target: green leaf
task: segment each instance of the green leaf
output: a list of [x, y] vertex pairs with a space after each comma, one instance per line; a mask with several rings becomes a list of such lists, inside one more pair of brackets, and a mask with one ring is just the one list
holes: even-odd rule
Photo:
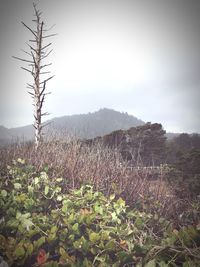
[[24, 228], [28, 231], [30, 230], [31, 226], [33, 226], [33, 221], [32, 223], [31, 219], [25, 219], [25, 221], [24, 219], [22, 223], [24, 224], [22, 224]]
[[65, 250], [64, 248], [60, 247], [59, 250], [59, 252], [62, 258], [62, 260], [64, 260], [68, 263], [69, 262], [70, 263], [74, 263], [75, 262], [75, 258], [73, 256], [69, 256], [69, 255]]
[[112, 240], [111, 240], [105, 245], [105, 249], [110, 250], [114, 250], [116, 246], [114, 241]]
[[77, 223], [76, 223], [72, 226], [72, 230], [75, 232], [78, 232], [79, 228], [79, 224]]
[[54, 225], [53, 227], [52, 225], [50, 232], [52, 233], [56, 233], [58, 229], [56, 225]]
[[50, 233], [47, 238], [47, 241], [50, 243], [55, 240], [56, 240], [57, 236], [56, 237], [56, 233]]
[[104, 240], [105, 241], [110, 239], [109, 232], [107, 231], [102, 231], [101, 234], [101, 240]]
[[135, 224], [136, 226], [141, 228], [141, 227], [143, 224], [143, 220], [139, 217], [137, 217], [135, 221]]
[[14, 183], [14, 188], [17, 190], [21, 189], [21, 187], [22, 187], [20, 183]]
[[63, 178], [56, 178], [56, 182], [62, 182], [63, 180]]
[[41, 172], [40, 174], [40, 178], [45, 182], [49, 181], [48, 180], [48, 176], [46, 172]]
[[68, 209], [69, 208], [65, 205], [63, 205], [61, 210], [62, 210], [63, 213], [66, 213]]
[[58, 186], [55, 188], [55, 192], [58, 193], [62, 191], [62, 188], [59, 186]]
[[1, 190], [1, 196], [4, 198], [8, 196], [6, 195], [8, 195], [6, 190], [2, 189], [4, 190]]
[[79, 240], [78, 240], [74, 242], [73, 243], [74, 248], [79, 249], [81, 249], [82, 245], [82, 242]]
[[111, 213], [112, 219], [112, 221], [117, 221], [118, 218], [116, 212], [112, 212], [114, 213]]
[[173, 246], [177, 239], [176, 236], [171, 236], [163, 240], [164, 243], [168, 245]]
[[92, 265], [92, 263], [86, 258], [84, 258], [83, 263], [83, 267], [91, 267]]
[[38, 250], [37, 249], [39, 248], [45, 243], [46, 239], [43, 235], [42, 237], [37, 240], [34, 241], [33, 246], [34, 244], [34, 249]]
[[47, 195], [49, 191], [49, 186], [47, 184], [45, 187], [44, 194]]
[[62, 210], [65, 214], [67, 212], [68, 208], [70, 208], [73, 204], [73, 202], [69, 199], [64, 199], [62, 202], [63, 208], [62, 206]]
[[18, 258], [20, 258], [24, 256], [25, 254], [25, 250], [23, 246], [22, 245], [18, 245], [14, 251], [14, 255]]
[[60, 255], [64, 258], [65, 258], [67, 254], [64, 248], [62, 247], [60, 247], [59, 250]]
[[119, 198], [116, 203], [121, 207], [125, 207], [125, 201], [121, 198]]
[[18, 158], [17, 161], [18, 163], [25, 164], [25, 160], [21, 159], [22, 158]]
[[89, 234], [89, 240], [93, 243], [95, 243], [100, 240], [101, 236], [97, 233], [93, 232]]
[[62, 201], [63, 198], [62, 195], [58, 195], [57, 197], [57, 201], [60, 201], [58, 202]]
[[109, 198], [111, 201], [115, 199], [115, 194], [111, 194]]
[[48, 262], [41, 265], [43, 267], [59, 267], [59, 264], [55, 261], [48, 261]]
[[33, 195], [34, 189], [33, 187], [29, 185], [28, 187], [28, 191], [31, 195], [32, 193]]
[[75, 238], [75, 236], [76, 235], [72, 234], [70, 235], [69, 236], [69, 240], [73, 242]]
[[26, 219], [29, 218], [30, 218], [31, 214], [29, 212], [24, 214], [23, 213], [22, 218]]
[[15, 197], [16, 202], [21, 203], [25, 202], [25, 201], [27, 198], [26, 194], [22, 193], [23, 194], [20, 194], [16, 196]]
[[19, 220], [22, 215], [18, 210], [16, 214], [16, 219]]
[[[162, 261], [158, 263], [159, 267], [169, 267], [169, 265], [163, 261]], [[184, 263], [183, 266], [184, 267]], [[186, 267], [186, 266], [185, 265], [185, 267]], [[189, 266], [188, 265], [188, 267], [189, 267]]]
[[102, 206], [97, 203], [96, 203], [94, 207], [95, 212], [100, 214], [101, 216], [103, 214], [103, 210]]
[[39, 182], [39, 177], [35, 177], [34, 182], [34, 183], [36, 186]]
[[106, 259], [105, 260], [105, 255], [103, 256], [97, 256], [96, 255], [95, 260], [100, 262], [103, 263], [104, 263]]
[[89, 243], [90, 243], [88, 240], [87, 241], [83, 235], [80, 240], [81, 240], [82, 249], [86, 252], [88, 252], [89, 247]]
[[97, 255], [97, 248], [96, 247], [92, 247], [90, 250], [90, 251], [93, 255]]
[[49, 170], [49, 168], [47, 164], [45, 167], [44, 165], [44, 172], [46, 172], [46, 174]]
[[69, 223], [73, 223], [75, 218], [74, 217], [74, 213], [71, 213], [69, 217], [68, 216], [68, 221]]
[[7, 226], [15, 229], [16, 228], [18, 227], [19, 223], [19, 221], [13, 218], [11, 219], [7, 222]]
[[[117, 255], [120, 260], [121, 263], [127, 263], [132, 261], [133, 259], [133, 258], [129, 252], [125, 251], [122, 251], [121, 249]], [[126, 264], [122, 265], [125, 266], [126, 266]]]
[[145, 265], [144, 267], [156, 267], [156, 263], [155, 259], [154, 259], [150, 261], [146, 264]]
[[29, 243], [27, 247], [27, 253], [30, 257], [32, 255], [33, 251], [33, 244], [31, 243]]

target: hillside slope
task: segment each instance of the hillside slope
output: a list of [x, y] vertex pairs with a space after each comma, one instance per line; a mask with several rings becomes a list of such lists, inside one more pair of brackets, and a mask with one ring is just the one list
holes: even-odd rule
[[[92, 113], [75, 115], [66, 116], [55, 118], [49, 121], [49, 125], [44, 130], [50, 134], [55, 132], [59, 134], [66, 134], [75, 135], [80, 138], [93, 138], [97, 136], [102, 136], [107, 134], [113, 131], [121, 129], [125, 130], [137, 126], [145, 124], [142, 120], [140, 120], [133, 116], [126, 113], [122, 113], [111, 109], [104, 108]], [[34, 130], [32, 125], [27, 125], [27, 126], [15, 128], [8, 129], [2, 126], [0, 128], [0, 143], [6, 143], [19, 138], [20, 139], [29, 140], [33, 139], [34, 134]]]

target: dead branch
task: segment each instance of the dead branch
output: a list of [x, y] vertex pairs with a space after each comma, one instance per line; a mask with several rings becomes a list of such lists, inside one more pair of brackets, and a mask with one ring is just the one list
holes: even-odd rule
[[34, 93], [33, 93], [29, 91], [27, 91], [30, 95], [34, 97]]
[[22, 69], [32, 74], [33, 76], [33, 72], [27, 69], [28, 68], [21, 67]]
[[52, 65], [52, 63], [48, 63], [50, 64], [46, 64], [39, 67], [42, 69], [51, 65]]
[[54, 77], [56, 75], [54, 75], [50, 77], [39, 83], [42, 84], [48, 81]]
[[31, 53], [28, 52], [22, 49], [21, 50], [21, 51], [30, 56], [31, 56]]
[[45, 112], [40, 115], [42, 116], [46, 116], [51, 114], [47, 112], [46, 112]]
[[23, 22], [21, 22], [30, 32], [34, 35], [37, 40], [37, 36], [35, 32]]
[[52, 72], [49, 71], [45, 71], [47, 72], [40, 72], [40, 74], [48, 74]]
[[41, 37], [43, 38], [43, 39], [51, 37], [58, 35], [59, 34], [51, 34], [49, 35]]
[[20, 60], [24, 62], [31, 63], [32, 63], [34, 62], [26, 59], [25, 59], [14, 56], [11, 56], [14, 58], [18, 60]]
[[56, 25], [57, 24], [53, 24], [50, 28], [44, 30], [44, 32], [46, 32], [52, 30]]
[[41, 51], [45, 49], [51, 45], [53, 44], [51, 43], [48, 44], [42, 48], [41, 47]]
[[45, 123], [41, 125], [41, 129], [42, 129], [48, 125], [52, 123], [50, 122], [46, 122], [48, 123]]
[[54, 49], [51, 50], [45, 55], [40, 58], [43, 59], [44, 59], [50, 55], [50, 54], [53, 50]]
[[38, 53], [38, 51], [30, 45], [27, 43], [26, 43], [29, 47], [29, 48], [35, 52], [37, 55]]

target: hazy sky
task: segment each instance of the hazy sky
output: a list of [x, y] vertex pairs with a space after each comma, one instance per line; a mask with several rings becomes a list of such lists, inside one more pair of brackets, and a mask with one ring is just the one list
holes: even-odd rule
[[[52, 32], [59, 34], [51, 39], [54, 50], [49, 60], [53, 63], [51, 70], [55, 77], [46, 85], [52, 94], [46, 97], [45, 110], [51, 113], [48, 119], [64, 115], [85, 113], [92, 112], [104, 107], [126, 112], [146, 121], [161, 122], [167, 131], [182, 132], [200, 132], [200, 0], [195, 0], [85, 0], [40, 0], [38, 6], [43, 12], [44, 20], [48, 26], [56, 24]], [[26, 42], [30, 39], [31, 35], [21, 24], [23, 20], [27, 25], [32, 26], [33, 9], [31, 0], [0, 0], [0, 120], [0, 124], [9, 127], [21, 126], [33, 123], [31, 97], [27, 94], [26, 83], [32, 83], [31, 76], [19, 67], [27, 65], [15, 60], [10, 56], [26, 57], [20, 49], [27, 50]]]

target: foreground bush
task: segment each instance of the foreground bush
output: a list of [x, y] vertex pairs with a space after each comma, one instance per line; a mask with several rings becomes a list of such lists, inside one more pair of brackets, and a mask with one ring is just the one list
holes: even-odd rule
[[200, 229], [193, 227], [183, 228], [179, 230], [173, 229], [171, 224], [167, 220], [127, 207], [124, 200], [113, 195], [106, 197], [98, 191], [93, 191], [93, 187], [89, 185], [83, 186], [79, 189], [67, 191], [67, 185], [61, 177], [50, 178], [45, 170], [39, 173], [32, 166], [28, 165], [22, 160], [18, 159], [13, 166], [8, 166], [9, 174], [1, 177], [0, 188], [0, 253], [3, 259], [11, 266], [67, 266], [71, 267], [92, 266], [104, 267], [109, 266], [139, 266], [152, 267], [161, 266], [199, 266], [200, 262]]
[[[179, 215], [185, 210], [185, 201], [180, 201], [174, 193], [174, 186], [170, 186], [164, 181], [165, 171], [156, 174], [149, 173], [147, 169], [139, 170], [135, 169], [129, 170], [127, 162], [123, 160], [119, 151], [104, 146], [100, 143], [89, 146], [83, 142], [70, 137], [63, 136], [60, 140], [56, 141], [56, 135], [53, 141], [44, 142], [36, 152], [33, 143], [17, 143], [0, 149], [0, 175], [4, 176], [7, 175], [7, 165], [11, 165], [13, 160], [17, 158], [22, 158], [26, 159], [27, 164], [34, 166], [36, 171], [40, 172], [44, 170], [44, 166], [46, 166], [45, 171], [48, 169], [48, 174], [50, 179], [56, 177], [62, 177], [65, 182], [64, 188], [68, 189], [77, 189], [84, 184], [90, 184], [94, 186], [94, 190], [103, 192], [107, 196], [113, 193], [122, 198], [133, 208], [137, 207], [141, 211], [157, 214], [161, 217], [165, 217], [176, 222], [177, 225], [184, 223]], [[192, 224], [194, 218], [190, 216]]]

